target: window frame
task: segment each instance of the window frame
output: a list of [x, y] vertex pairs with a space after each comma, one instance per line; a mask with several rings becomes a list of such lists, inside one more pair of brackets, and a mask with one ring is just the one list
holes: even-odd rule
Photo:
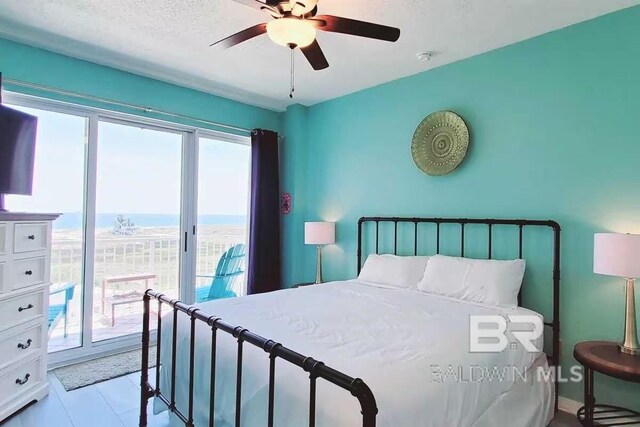
[[[86, 118], [87, 122], [84, 174], [83, 226], [82, 297], [82, 333], [80, 346], [48, 354], [50, 369], [57, 367], [140, 348], [141, 334], [138, 333], [102, 341], [93, 342], [93, 290], [87, 293], [88, 284], [93, 282], [94, 272], [96, 202], [97, 176], [98, 127], [100, 121], [161, 131], [182, 134], [181, 221], [180, 229], [182, 246], [182, 236], [187, 235], [186, 251], [181, 251], [180, 270], [181, 282], [192, 286], [180, 286], [180, 299], [188, 303], [193, 303], [195, 299], [196, 242], [198, 179], [198, 150], [200, 138], [207, 138], [235, 144], [251, 146], [250, 135], [242, 135], [150, 117], [128, 113], [11, 91], [3, 91], [3, 103], [34, 109]], [[249, 231], [250, 200], [247, 199], [247, 242]], [[152, 330], [151, 340], [156, 341], [156, 332]]]

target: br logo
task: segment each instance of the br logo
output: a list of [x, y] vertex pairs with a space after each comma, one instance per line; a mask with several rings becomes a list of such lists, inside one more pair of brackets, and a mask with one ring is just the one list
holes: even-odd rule
[[470, 352], [474, 353], [485, 352], [501, 352], [505, 350], [509, 344], [507, 333], [507, 329], [509, 322], [512, 326], [509, 333], [514, 336], [518, 343], [524, 347], [526, 351], [535, 353], [543, 351], [536, 347], [535, 343], [541, 336], [543, 332], [543, 322], [540, 317], [533, 315], [510, 315], [506, 316], [496, 315], [470, 315], [470, 333], [469, 338]]

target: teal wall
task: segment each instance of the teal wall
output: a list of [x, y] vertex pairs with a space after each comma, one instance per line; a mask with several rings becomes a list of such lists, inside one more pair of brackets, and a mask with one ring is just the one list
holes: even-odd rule
[[[575, 363], [571, 355], [575, 342], [590, 339], [621, 339], [624, 295], [621, 280], [592, 274], [593, 233], [599, 231], [640, 232], [640, 176], [637, 169], [640, 156], [640, 133], [637, 128], [640, 105], [640, 7], [636, 7], [459, 62], [310, 107], [291, 107], [285, 115], [285, 122], [304, 116], [305, 129], [298, 123], [288, 135], [286, 150], [298, 162], [286, 181], [294, 195], [294, 212], [285, 221], [285, 271], [287, 284], [314, 279], [314, 248], [303, 246], [302, 223], [306, 220], [337, 220], [338, 243], [325, 251], [325, 280], [344, 279], [355, 277], [356, 221], [362, 215], [504, 217], [555, 219], [562, 225], [562, 337], [565, 368]], [[437, 110], [454, 110], [468, 122], [473, 142], [467, 158], [459, 169], [445, 177], [428, 177], [418, 170], [411, 159], [410, 144], [414, 129], [425, 116]], [[640, 387], [598, 377], [596, 396], [640, 409]], [[562, 385], [561, 395], [581, 401], [582, 384]]]
[[[156, 109], [245, 128], [262, 128], [281, 131], [281, 113], [251, 106], [212, 95], [129, 73], [14, 42], [0, 38], [0, 69], [3, 73], [4, 77], [109, 99], [126, 103], [152, 107]], [[140, 114], [140, 112], [112, 106], [26, 89], [7, 84], [4, 89], [97, 107], [102, 107], [127, 113]], [[150, 114], [144, 116], [167, 120], [167, 117]], [[199, 123], [192, 123], [182, 120], [183, 124], [203, 126]]]
[[[283, 130], [286, 137], [281, 144], [281, 188], [292, 195], [292, 211], [296, 215], [282, 215], [282, 246], [284, 254], [290, 253], [291, 248], [297, 248], [304, 231], [303, 219], [305, 207], [303, 201], [303, 196], [305, 192], [306, 149], [305, 145], [308, 122], [308, 108], [300, 105], [294, 105], [289, 107], [283, 117]], [[300, 262], [289, 262], [283, 259], [282, 273], [286, 285], [292, 284], [291, 278], [302, 277], [305, 270]]]

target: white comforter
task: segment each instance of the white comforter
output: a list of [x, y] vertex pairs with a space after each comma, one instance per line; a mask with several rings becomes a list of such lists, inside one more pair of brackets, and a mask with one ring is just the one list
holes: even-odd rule
[[[504, 310], [408, 290], [391, 289], [355, 281], [329, 283], [239, 298], [213, 301], [198, 305], [203, 311], [283, 344], [293, 350], [316, 359], [350, 376], [362, 378], [373, 391], [379, 409], [378, 426], [472, 426], [499, 396], [509, 391], [513, 384], [509, 381], [468, 381], [473, 367], [502, 368], [514, 367], [524, 372], [539, 355], [526, 352], [521, 345], [498, 353], [469, 353], [469, 314], [534, 314], [523, 308]], [[275, 426], [306, 426], [308, 421], [309, 381], [307, 373], [281, 360], [277, 363]], [[268, 382], [268, 355], [261, 350], [245, 343], [242, 392], [242, 427], [266, 426]], [[217, 426], [232, 426], [234, 421], [237, 341], [225, 333], [219, 333], [215, 410]], [[318, 379], [317, 427], [362, 426], [359, 403], [349, 393]], [[195, 426], [208, 426], [211, 329], [197, 321], [195, 404]], [[178, 408], [186, 415], [188, 396], [189, 322], [186, 316], [180, 315], [176, 393]], [[168, 315], [163, 322], [161, 389], [168, 397], [170, 388], [171, 319]], [[450, 367], [462, 370], [465, 381], [438, 381], [436, 371]], [[156, 402], [156, 412], [166, 408], [160, 402]]]

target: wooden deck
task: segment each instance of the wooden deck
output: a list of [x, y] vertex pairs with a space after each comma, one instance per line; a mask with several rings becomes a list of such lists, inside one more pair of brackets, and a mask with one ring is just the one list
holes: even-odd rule
[[[139, 304], [131, 304], [131, 306], [124, 306], [118, 307], [115, 324], [111, 327], [111, 320], [109, 311], [103, 315], [99, 313], [94, 313], [93, 330], [93, 338], [94, 342], [122, 336], [134, 333], [140, 333], [142, 330], [142, 302]], [[66, 338], [63, 335], [63, 324], [61, 321], [52, 332], [49, 341], [49, 352], [54, 352], [76, 347], [80, 346], [81, 328], [81, 324], [78, 318], [71, 317], [68, 329], [68, 334]]]

